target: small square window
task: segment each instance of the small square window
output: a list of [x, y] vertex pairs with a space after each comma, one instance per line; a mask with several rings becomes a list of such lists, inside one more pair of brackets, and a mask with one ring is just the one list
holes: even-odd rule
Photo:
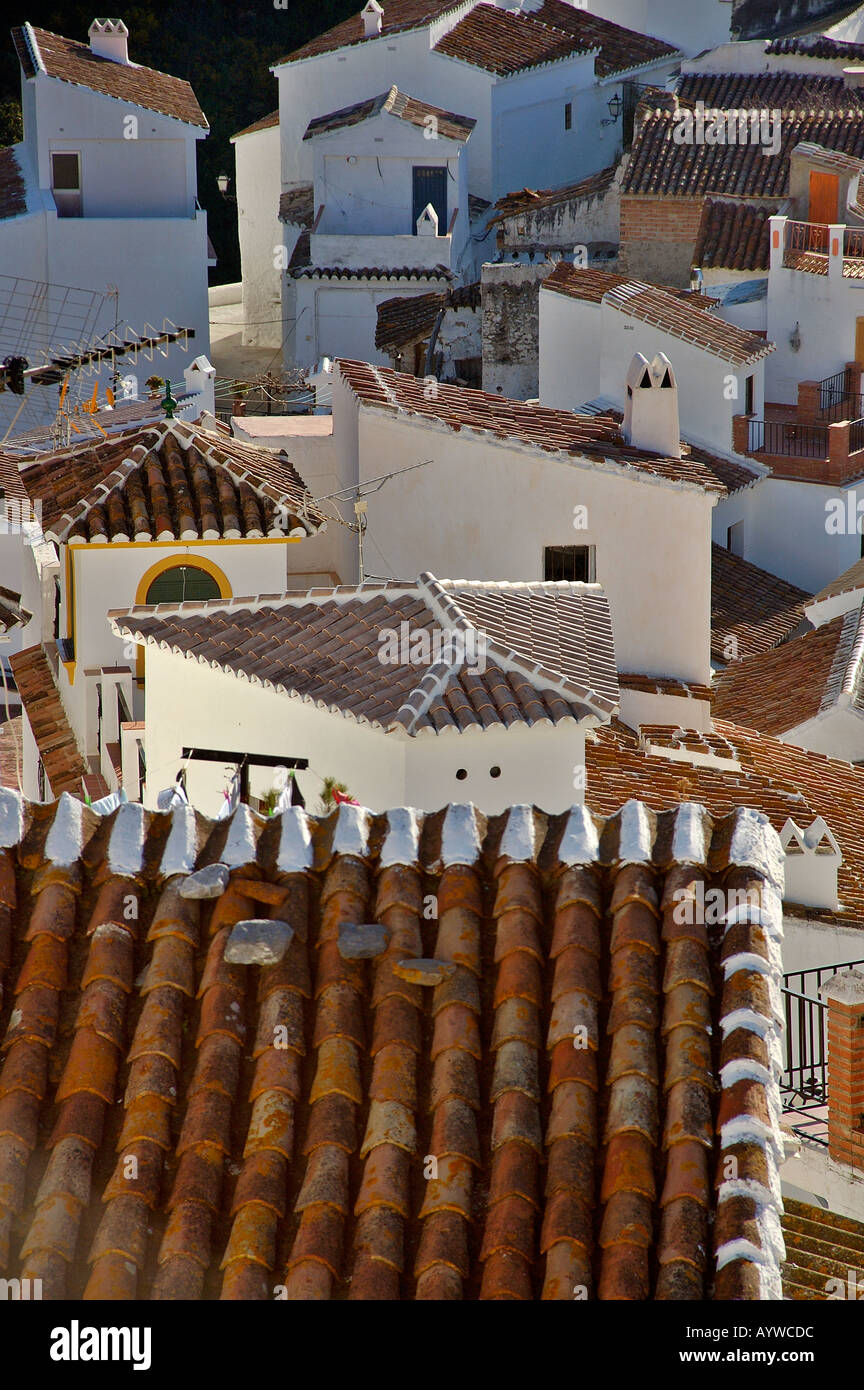
[[568, 131], [572, 129], [572, 103], [568, 102], [564, 106], [564, 128]]
[[52, 153], [52, 186], [54, 190], [64, 192], [75, 192], [80, 191], [80, 170], [79, 157], [77, 153]]
[[591, 545], [585, 546], [553, 546], [544, 548], [544, 579], [549, 581], [595, 582], [595, 547]]

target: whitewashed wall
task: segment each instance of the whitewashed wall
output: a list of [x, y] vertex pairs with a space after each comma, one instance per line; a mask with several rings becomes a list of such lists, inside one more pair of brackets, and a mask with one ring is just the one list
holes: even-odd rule
[[857, 561], [861, 554], [861, 536], [851, 529], [842, 534], [830, 534], [826, 528], [826, 502], [836, 498], [845, 500], [850, 491], [854, 494], [853, 501], [864, 501], [864, 489], [828, 487], [820, 484], [772, 479], [754, 491], [747, 533], [746, 558], [765, 569], [811, 592], [815, 593]]
[[283, 229], [278, 217], [280, 185], [280, 134], [278, 125], [238, 137], [234, 139], [237, 209], [243, 291], [243, 342], [248, 345], [279, 346], [282, 340], [280, 303], [282, 278], [276, 257], [276, 248], [282, 245]]
[[[393, 479], [369, 499], [366, 550], [368, 571], [405, 579], [429, 569], [441, 578], [533, 580], [543, 577], [543, 548], [548, 545], [593, 544], [597, 547], [596, 577], [609, 596], [619, 669], [704, 681], [709, 675], [711, 495], [691, 485], [672, 486], [591, 462], [579, 463], [464, 429], [457, 434], [444, 426], [362, 408], [359, 419], [360, 480], [429, 459], [429, 465]], [[574, 507], [587, 507], [588, 529], [574, 530]]]
[[[815, 275], [792, 270], [774, 264], [769, 279], [767, 314], [767, 337], [776, 344], [776, 350], [767, 361], [767, 396], [770, 401], [796, 402], [798, 381], [819, 380], [834, 375], [855, 359], [856, 318], [864, 316], [864, 281]], [[788, 343], [797, 323], [801, 341], [799, 350], [795, 353]]]

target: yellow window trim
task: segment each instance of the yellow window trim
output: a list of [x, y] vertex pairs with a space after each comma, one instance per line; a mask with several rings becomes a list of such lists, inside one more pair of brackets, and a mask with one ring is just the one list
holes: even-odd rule
[[[232, 590], [228, 579], [224, 572], [207, 557], [178, 554], [175, 549], [173, 554], [158, 561], [147, 570], [139, 581], [136, 591], [135, 605], [145, 604], [147, 593], [154, 580], [167, 571], [181, 567], [198, 568], [204, 571], [214, 579], [219, 587], [221, 599], [232, 598]], [[139, 643], [136, 658], [136, 680], [139, 685], [144, 681], [144, 646]]]

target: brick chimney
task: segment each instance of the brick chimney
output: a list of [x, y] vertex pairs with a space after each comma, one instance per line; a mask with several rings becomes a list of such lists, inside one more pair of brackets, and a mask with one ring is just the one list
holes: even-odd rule
[[680, 458], [680, 432], [677, 383], [669, 359], [662, 353], [656, 354], [650, 363], [642, 353], [636, 353], [631, 361], [626, 378], [626, 393], [622, 431], [626, 440], [635, 447], [667, 457]]
[[382, 33], [383, 15], [383, 7], [375, 0], [368, 0], [361, 13], [364, 22], [365, 36], [369, 38], [378, 36]]
[[129, 31], [121, 19], [97, 19], [93, 21], [88, 32], [91, 51], [94, 55], [122, 64], [129, 65], [128, 48]]
[[864, 974], [858, 968], [839, 972], [820, 987], [819, 994], [827, 1001], [828, 1015], [828, 1122], [829, 1154], [831, 1159], [864, 1171]]

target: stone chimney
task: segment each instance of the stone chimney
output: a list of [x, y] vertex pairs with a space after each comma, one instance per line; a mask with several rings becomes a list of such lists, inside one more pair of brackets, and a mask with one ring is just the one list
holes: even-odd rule
[[785, 901], [809, 907], [835, 911], [838, 905], [837, 873], [842, 861], [842, 853], [835, 838], [822, 817], [817, 817], [805, 831], [789, 817], [779, 835], [785, 854]]
[[858, 968], [840, 971], [819, 987], [819, 993], [827, 1003], [828, 1021], [828, 1144], [830, 1159], [864, 1171], [864, 975]]
[[368, 0], [361, 13], [364, 23], [365, 35], [368, 39], [381, 35], [382, 29], [384, 8], [375, 0]]
[[122, 64], [129, 65], [128, 48], [129, 31], [121, 19], [97, 19], [93, 21], [88, 32], [91, 51], [94, 55]]
[[622, 432], [626, 440], [635, 447], [667, 457], [680, 458], [681, 451], [677, 384], [669, 359], [662, 353], [656, 354], [650, 363], [642, 353], [636, 353], [632, 360], [626, 376], [626, 394]]

